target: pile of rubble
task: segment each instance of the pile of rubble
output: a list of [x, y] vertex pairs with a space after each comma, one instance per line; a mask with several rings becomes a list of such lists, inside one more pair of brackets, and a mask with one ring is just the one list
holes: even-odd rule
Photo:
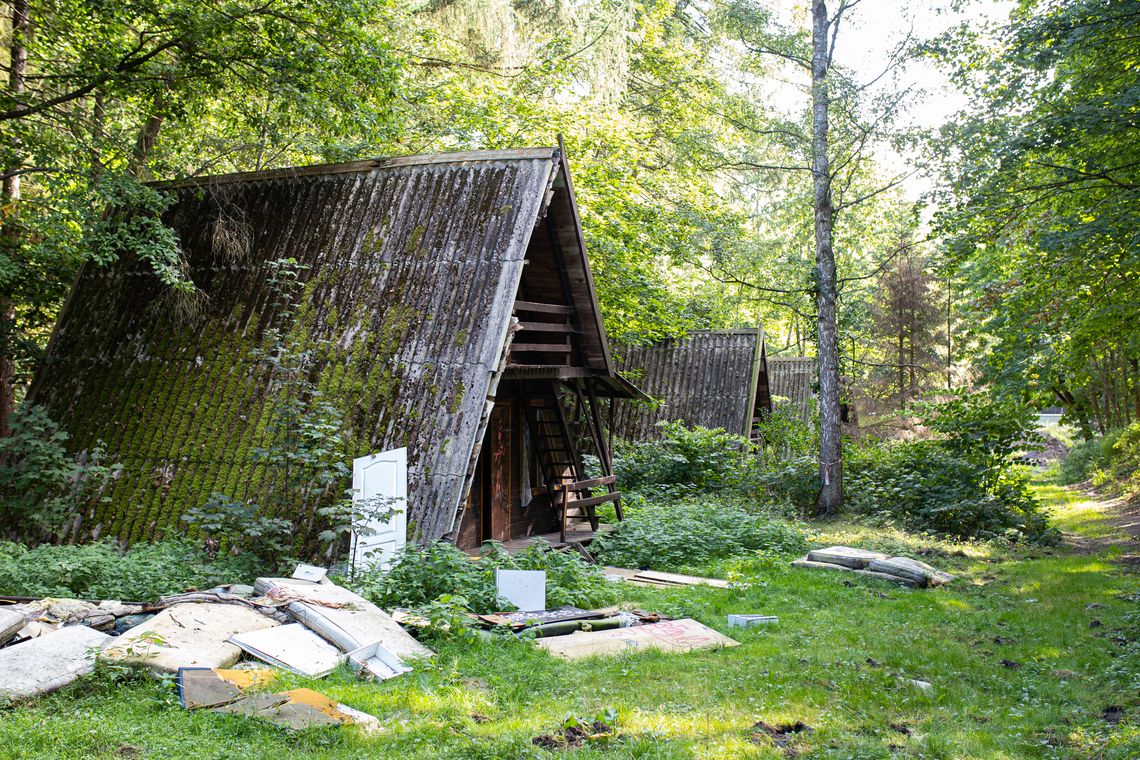
[[[44, 599], [0, 607], [0, 698], [11, 700], [27, 698], [59, 689], [94, 669], [96, 660], [137, 665], [177, 675], [184, 706], [191, 709], [205, 706], [222, 711], [244, 710], [295, 728], [332, 722], [370, 725], [375, 721], [312, 691], [243, 695], [244, 689], [271, 681], [274, 670], [248, 671], [253, 676], [234, 676], [226, 671], [245, 656], [313, 679], [326, 675], [343, 662], [371, 678], [386, 679], [409, 671], [414, 660], [434, 655], [385, 612], [358, 595], [328, 580], [323, 569], [301, 565], [291, 578], [259, 578], [254, 586], [235, 585], [163, 597], [153, 604], [96, 603], [73, 599]], [[212, 682], [227, 684], [235, 690], [231, 699], [206, 703], [194, 694]]]
[[845, 571], [909, 586], [926, 588], [942, 585], [954, 580], [954, 576], [936, 569], [925, 563], [907, 557], [892, 557], [887, 554], [843, 546], [834, 546], [823, 549], [812, 550], [804, 557], [791, 563], [797, 567]]
[[[417, 660], [434, 654], [408, 632], [428, 623], [403, 609], [389, 614], [352, 591], [330, 582], [324, 569], [301, 564], [290, 578], [259, 578], [253, 586], [231, 585], [163, 597], [151, 604], [54, 599], [30, 600], [0, 606], [0, 700], [25, 699], [60, 689], [93, 670], [97, 660], [136, 665], [176, 676], [184, 708], [253, 715], [295, 729], [321, 725], [354, 724], [366, 731], [380, 730], [378, 720], [309, 689], [274, 692], [264, 690], [277, 679], [278, 668], [310, 678], [322, 678], [344, 663], [364, 677], [384, 680], [411, 671]], [[545, 572], [497, 570], [496, 581], [500, 596], [525, 611], [470, 616], [484, 632], [529, 640], [552, 655], [568, 659], [649, 649], [680, 652], [738, 645], [735, 641], [692, 619], [671, 620], [653, 613], [616, 607], [594, 610], [567, 607], [545, 610]]]

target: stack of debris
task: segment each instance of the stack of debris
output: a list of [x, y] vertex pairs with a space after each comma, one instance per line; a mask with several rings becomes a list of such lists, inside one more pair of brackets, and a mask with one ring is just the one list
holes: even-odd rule
[[[59, 689], [94, 669], [96, 659], [141, 665], [160, 672], [177, 674], [186, 708], [209, 707], [217, 711], [253, 714], [293, 728], [354, 722], [369, 731], [378, 728], [377, 720], [306, 689], [273, 694], [244, 694], [245, 690], [272, 680], [275, 670], [227, 671], [245, 655], [307, 677], [322, 678], [344, 662], [365, 675], [385, 679], [410, 671], [409, 661], [434, 654], [408, 634], [392, 617], [360, 596], [329, 581], [321, 569], [301, 565], [292, 578], [261, 578], [252, 586], [233, 585], [163, 597], [153, 604], [96, 603], [72, 599], [22, 600], [0, 608], [0, 699], [23, 699]], [[213, 697], [198, 699], [203, 690]]]
[[844, 546], [835, 546], [822, 549], [812, 550], [804, 557], [793, 562], [793, 566], [810, 568], [845, 571], [915, 587], [932, 587], [942, 585], [954, 580], [954, 576], [936, 569], [920, 561], [904, 557], [892, 557], [886, 554]]
[[[308, 689], [274, 692], [266, 689], [283, 669], [309, 678], [322, 678], [344, 663], [364, 675], [383, 680], [409, 672], [415, 659], [434, 656], [402, 627], [428, 624], [403, 610], [388, 614], [354, 592], [330, 582], [323, 569], [301, 565], [290, 578], [258, 578], [253, 586], [233, 585], [166, 596], [151, 604], [93, 602], [71, 599], [17, 600], [0, 608], [0, 699], [23, 699], [59, 689], [93, 670], [97, 659], [139, 665], [158, 672], [176, 674], [183, 707], [256, 716], [290, 728], [353, 723], [370, 732], [380, 729], [378, 720]], [[546, 610], [546, 576], [544, 571], [499, 570], [496, 574], [498, 596], [523, 611], [471, 616], [481, 627], [530, 641], [555, 656], [569, 659], [651, 649], [678, 652], [734, 646], [737, 642], [691, 619], [672, 620], [653, 613], [616, 607], [588, 610], [567, 606]], [[722, 581], [639, 571], [622, 571], [653, 585], [728, 584]], [[237, 662], [245, 656], [273, 667]]]
[[[508, 629], [517, 637], [533, 639], [536, 646], [564, 659], [574, 659], [597, 655], [615, 655], [624, 652], [651, 649], [679, 652], [734, 646], [737, 642], [692, 619], [673, 620], [640, 610], [616, 607], [588, 610], [565, 606], [550, 610], [545, 609], [545, 571], [497, 571], [496, 582], [499, 596], [522, 607], [522, 611], [477, 616], [483, 625]], [[528, 605], [543, 609], [527, 609]]]

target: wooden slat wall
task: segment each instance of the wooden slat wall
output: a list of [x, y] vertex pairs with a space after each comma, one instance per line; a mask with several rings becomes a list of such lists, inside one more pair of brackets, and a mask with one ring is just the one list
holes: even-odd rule
[[682, 341], [668, 341], [647, 347], [615, 346], [619, 370], [646, 393], [664, 403], [654, 410], [639, 402], [618, 401], [614, 416], [614, 432], [617, 437], [637, 441], [655, 439], [659, 434], [656, 422], [680, 420], [691, 426], [722, 428], [735, 434], [742, 434], [745, 419], [750, 413], [749, 400], [758, 334], [756, 329], [694, 332]]
[[816, 367], [816, 359], [812, 357], [767, 357], [768, 379], [774, 406], [777, 409], [788, 403], [795, 409], [795, 414], [807, 424], [809, 420], [812, 401], [815, 397]]

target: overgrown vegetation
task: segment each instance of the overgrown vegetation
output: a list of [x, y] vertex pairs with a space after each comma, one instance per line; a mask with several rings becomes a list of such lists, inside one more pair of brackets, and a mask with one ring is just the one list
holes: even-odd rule
[[587, 563], [575, 552], [555, 551], [545, 542], [540, 540], [512, 556], [495, 543], [489, 542], [480, 561], [475, 563], [462, 551], [447, 542], [436, 542], [423, 546], [408, 544], [398, 553], [387, 571], [373, 570], [365, 571], [350, 579], [351, 585], [380, 606], [420, 609], [447, 596], [452, 601], [461, 599], [464, 606], [478, 613], [510, 610], [512, 605], [496, 596], [495, 569], [544, 570], [547, 575], [547, 605], [551, 608], [568, 604], [583, 607], [601, 606], [613, 602], [616, 593], [612, 584], [606, 581], [598, 567]]
[[1140, 492], [1140, 423], [1134, 423], [1129, 426], [1111, 431], [1104, 435], [1091, 438], [1075, 445], [1060, 465], [1060, 479], [1063, 484], [1074, 484], [1087, 481], [1092, 485], [1113, 493], [1130, 494]]
[[39, 406], [23, 405], [11, 417], [11, 435], [0, 437], [0, 531], [7, 537], [33, 542], [58, 538], [69, 518], [101, 499], [102, 486], [119, 472], [119, 465], [106, 462], [105, 453], [99, 445], [76, 456], [65, 447], [69, 436]]
[[262, 566], [252, 554], [222, 555], [210, 562], [199, 546], [186, 541], [168, 541], [157, 543], [139, 543], [123, 552], [114, 542], [100, 541], [82, 545], [43, 545], [33, 548], [10, 542], [0, 542], [0, 594], [19, 596], [151, 601], [162, 595], [193, 588], [208, 588], [222, 583], [251, 582], [259, 575], [273, 572], [279, 568]]
[[[21, 758], [266, 757], [565, 758], [566, 750], [549, 750], [531, 743], [538, 736], [555, 733], [572, 717], [616, 711], [620, 735], [601, 745], [588, 744], [572, 754], [584, 758], [785, 758], [792, 751], [802, 758], [1086, 758], [1131, 760], [1140, 754], [1140, 720], [1135, 699], [1140, 663], [1135, 645], [1140, 603], [1136, 578], [1113, 561], [1119, 549], [1093, 553], [935, 539], [834, 521], [823, 540], [927, 558], [961, 579], [936, 590], [915, 591], [835, 573], [800, 570], [752, 556], [732, 563], [737, 575], [754, 581], [731, 589], [619, 587], [622, 602], [671, 615], [694, 617], [742, 642], [737, 648], [684, 654], [642, 653], [576, 662], [570, 672], [566, 663], [512, 638], [453, 637], [432, 640], [437, 656], [411, 674], [377, 684], [340, 670], [318, 681], [285, 675], [283, 685], [312, 688], [378, 717], [386, 728], [377, 738], [338, 728], [289, 733], [255, 719], [184, 710], [171, 683], [150, 678], [107, 683], [97, 674], [62, 692], [5, 709], [0, 726], [0, 746], [16, 748]], [[1061, 490], [1068, 528], [1080, 533], [1097, 508]], [[753, 729], [760, 720], [774, 726], [802, 721], [813, 730], [794, 734], [785, 748]], [[727, 613], [778, 613], [780, 624], [759, 629], [726, 628]], [[934, 690], [928, 695], [899, 679], [928, 680]]]
[[786, 524], [741, 508], [740, 503], [729, 498], [705, 495], [678, 501], [655, 501], [632, 511], [614, 532], [596, 539], [591, 548], [603, 564], [633, 568], [647, 568], [670, 571], [701, 566], [718, 559], [758, 552], [785, 555], [804, 552], [807, 545], [801, 532]]

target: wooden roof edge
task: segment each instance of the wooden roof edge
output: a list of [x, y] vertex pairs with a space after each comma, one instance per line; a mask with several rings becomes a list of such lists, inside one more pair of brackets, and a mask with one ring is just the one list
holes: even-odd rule
[[480, 162], [555, 159], [559, 149], [552, 147], [540, 147], [504, 150], [486, 150], [390, 157], [378, 157], [347, 162], [316, 164], [306, 166], [189, 177], [179, 180], [164, 180], [148, 183], [152, 187], [166, 189], [225, 184], [252, 181], [261, 181], [366, 172], [372, 170], [438, 164], [454, 164]]
[[603, 322], [595, 285], [588, 259], [578, 207], [568, 164], [563, 136], [559, 134], [557, 140], [557, 154], [558, 168], [565, 181], [575, 235], [577, 242], [586, 286], [588, 290], [599, 342], [601, 347], [604, 369], [607, 374], [612, 376], [617, 375]]

